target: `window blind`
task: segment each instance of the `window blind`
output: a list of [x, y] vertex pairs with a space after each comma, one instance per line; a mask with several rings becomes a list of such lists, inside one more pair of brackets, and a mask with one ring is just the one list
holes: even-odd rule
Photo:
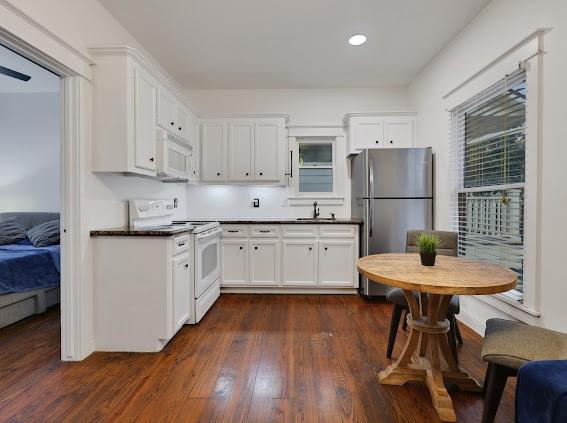
[[458, 234], [458, 255], [492, 262], [508, 267], [518, 274], [518, 286], [508, 294], [520, 302], [523, 298], [524, 274], [524, 220], [526, 157], [526, 75], [524, 69], [519, 69], [452, 110], [450, 128], [451, 149], [452, 211], [452, 223]]

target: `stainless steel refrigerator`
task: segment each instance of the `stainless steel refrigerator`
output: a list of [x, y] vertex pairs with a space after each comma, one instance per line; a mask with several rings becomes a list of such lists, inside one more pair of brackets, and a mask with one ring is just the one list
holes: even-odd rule
[[[410, 149], [365, 149], [351, 160], [351, 175], [352, 179], [351, 196], [352, 217], [361, 219], [363, 223], [361, 229], [361, 256], [383, 253], [405, 252], [407, 230], [431, 229], [433, 221], [433, 173], [431, 148], [412, 148]], [[359, 293], [368, 296], [383, 296], [389, 288], [361, 276]]]

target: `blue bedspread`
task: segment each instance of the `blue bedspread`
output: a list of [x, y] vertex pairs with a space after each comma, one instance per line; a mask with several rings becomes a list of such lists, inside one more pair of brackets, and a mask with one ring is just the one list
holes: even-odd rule
[[18, 244], [6, 245], [0, 246], [0, 294], [19, 292], [23, 292], [56, 286], [60, 285], [60, 246], [56, 245], [45, 247], [34, 247], [29, 241]]

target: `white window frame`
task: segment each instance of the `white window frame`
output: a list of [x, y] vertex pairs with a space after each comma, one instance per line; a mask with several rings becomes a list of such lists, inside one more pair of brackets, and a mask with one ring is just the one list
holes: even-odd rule
[[[467, 80], [445, 96], [447, 111], [451, 110], [473, 97], [506, 75], [511, 74], [520, 65], [526, 68], [527, 99], [526, 106], [526, 173], [524, 187], [524, 281], [523, 304], [506, 293], [476, 297], [482, 301], [522, 320], [540, 316], [541, 254], [541, 164], [542, 113], [543, 41], [545, 31], [537, 31]], [[452, 173], [453, 183], [450, 194], [454, 196], [458, 186]], [[451, 166], [459, 166], [453, 162], [453, 157], [448, 156]]]
[[[344, 198], [342, 194], [342, 188], [340, 177], [337, 149], [337, 137], [333, 136], [299, 136], [295, 137], [289, 137], [289, 148], [292, 158], [291, 169], [293, 169], [293, 177], [289, 178], [290, 195], [289, 200], [289, 205], [305, 205], [312, 201], [316, 201], [322, 205], [340, 205], [344, 204]], [[299, 192], [299, 145], [304, 143], [315, 144], [331, 144], [332, 148], [333, 192]], [[329, 167], [320, 167], [324, 169]]]

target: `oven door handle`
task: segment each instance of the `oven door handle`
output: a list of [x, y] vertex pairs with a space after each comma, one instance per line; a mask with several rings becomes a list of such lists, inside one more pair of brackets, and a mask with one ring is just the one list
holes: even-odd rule
[[213, 232], [207, 234], [197, 235], [196, 234], [196, 239], [199, 240], [209, 238], [214, 236], [222, 232], [222, 228], [218, 228]]

